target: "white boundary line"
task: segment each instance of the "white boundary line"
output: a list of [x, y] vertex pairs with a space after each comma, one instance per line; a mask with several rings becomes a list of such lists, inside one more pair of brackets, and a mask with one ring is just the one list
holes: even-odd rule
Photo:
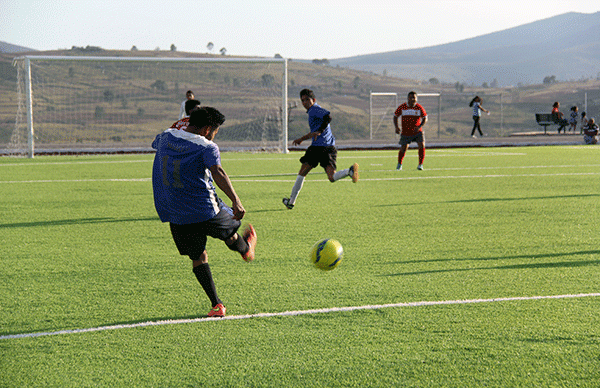
[[0, 340], [9, 339], [30, 338], [57, 335], [61, 335], [83, 333], [153, 326], [171, 325], [214, 321], [235, 320], [255, 318], [264, 318], [288, 316], [295, 316], [317, 314], [343, 312], [350, 312], [358, 310], [374, 310], [388, 308], [412, 307], [446, 305], [453, 305], [515, 301], [576, 298], [595, 297], [600, 297], [600, 293], [582, 293], [580, 294], [552, 295], [546, 296], [512, 297], [484, 299], [455, 300], [408, 302], [388, 304], [340, 307], [269, 313], [262, 313], [243, 315], [237, 315], [227, 316], [223, 318], [210, 318], [206, 317], [202, 318], [150, 321], [131, 324], [125, 324], [95, 327], [94, 328], [63, 330], [50, 332], [26, 333], [0, 336]]
[[[439, 176], [423, 176], [401, 177], [375, 178], [364, 178], [360, 181], [390, 181], [413, 180], [450, 179], [496, 178], [519, 177], [542, 177], [565, 176], [587, 176], [600, 175], [600, 172], [583, 172], [579, 173], [576, 172], [572, 173], [542, 173], [520, 174], [500, 174], [478, 175], [461, 175]], [[0, 184], [35, 183], [74, 183], [97, 182], [150, 182], [152, 178], [124, 178], [120, 179], [112, 178], [104, 179], [82, 179], [60, 180], [37, 180], [15, 181], [0, 181]], [[246, 176], [230, 176], [231, 182], [254, 182], [258, 183], [281, 182], [293, 182], [293, 180], [287, 179], [255, 179], [243, 178]], [[296, 176], [296, 174], [288, 173], [283, 174], [267, 175], [265, 176]], [[314, 179], [310, 182], [330, 182], [326, 179]], [[433, 169], [429, 171], [441, 171], [446, 169]], [[260, 177], [260, 175], [254, 175], [254, 177]], [[382, 171], [393, 171], [391, 170], [379, 170]]]

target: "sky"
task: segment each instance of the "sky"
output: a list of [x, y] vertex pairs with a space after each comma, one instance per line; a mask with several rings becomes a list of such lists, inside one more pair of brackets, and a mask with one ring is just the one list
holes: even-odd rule
[[600, 11], [600, 2], [593, 0], [391, 0], [175, 0], [168, 1], [143, 0], [0, 0], [0, 41], [39, 50], [69, 49], [73, 46], [97, 46], [104, 49], [129, 50], [135, 45], [139, 50], [169, 50], [172, 44], [179, 51], [207, 53], [209, 41], [213, 43], [213, 54], [225, 48], [227, 55], [272, 57], [277, 54], [291, 59], [335, 59], [358, 55], [432, 46], [466, 39], [514, 27], [569, 12], [592, 13]]

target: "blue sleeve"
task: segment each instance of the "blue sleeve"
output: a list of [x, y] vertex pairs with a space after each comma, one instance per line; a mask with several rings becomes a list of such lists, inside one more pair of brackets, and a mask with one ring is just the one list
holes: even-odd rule
[[320, 106], [315, 111], [315, 116], [320, 118], [322, 119], [328, 115], [330, 115], [330, 111], [326, 110]]
[[152, 148], [156, 150], [158, 150], [158, 145], [161, 134], [157, 135], [152, 143]]
[[221, 164], [220, 159], [220, 152], [218, 146], [215, 144], [213, 144], [204, 152], [203, 157], [203, 162], [207, 169], [208, 168], [209, 168], [216, 165], [220, 165]]

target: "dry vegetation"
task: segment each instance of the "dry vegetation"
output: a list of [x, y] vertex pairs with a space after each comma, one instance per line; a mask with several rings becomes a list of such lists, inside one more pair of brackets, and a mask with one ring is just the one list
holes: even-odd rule
[[[512, 133], [538, 130], [533, 113], [549, 111], [553, 101], [561, 101], [565, 114], [571, 105], [583, 106], [586, 92], [590, 116], [597, 115], [600, 107], [600, 81], [594, 80], [546, 85], [533, 85], [510, 88], [488, 88], [449, 84], [423, 82], [386, 76], [349, 69], [290, 60], [288, 67], [289, 99], [298, 103], [297, 107], [290, 110], [289, 139], [307, 132], [304, 112], [298, 101], [298, 92], [305, 87], [315, 90], [319, 102], [332, 111], [335, 124], [335, 133], [338, 139], [367, 139], [369, 135], [369, 92], [398, 92], [401, 103], [408, 91], [415, 90], [421, 93], [438, 92], [442, 93], [441, 124], [436, 136], [445, 137], [463, 137], [469, 134], [472, 121], [468, 103], [475, 93], [483, 97], [485, 106], [495, 113], [483, 122], [486, 133], [491, 136], [508, 136]], [[243, 74], [221, 69], [226, 65], [213, 64], [214, 70], [209, 70], [192, 80], [167, 81], [159, 87], [149, 85], [150, 80], [127, 76], [122, 79], [106, 79], [106, 85], [116, 82], [129, 96], [136, 95], [135, 89], [156, 89], [152, 98], [143, 100], [130, 97], [124, 99], [117, 94], [105, 96], [111, 108], [117, 106], [120, 116], [103, 115], [102, 107], [90, 105], [84, 118], [70, 118], [67, 113], [60, 120], [44, 118], [59, 108], [60, 102], [37, 95], [35, 117], [38, 122], [55, 120], [44, 129], [43, 141], [50, 143], [77, 128], [77, 142], [132, 140], [146, 145], [156, 131], [172, 122], [177, 114], [175, 110], [189, 85], [195, 85], [207, 95], [211, 95], [211, 90], [228, 90], [223, 98], [209, 102], [215, 106], [230, 105], [228, 125], [236, 130], [224, 131], [222, 136], [232, 138], [244, 132], [244, 125], [240, 117], [245, 117], [245, 110], [252, 109], [261, 101], [249, 101], [242, 90], [244, 82], [261, 82], [261, 70], [248, 71]], [[17, 106], [16, 68], [12, 65], [13, 55], [0, 54], [0, 146], [7, 144], [14, 129]], [[36, 52], [35, 55], [72, 55], [158, 57], [206, 57], [210, 55], [178, 52], [152, 51], [101, 51], [89, 53], [85, 49], [47, 52]], [[85, 83], [78, 83], [78, 93], [85, 102], [86, 96], [109, 90], [86, 90]], [[437, 114], [436, 100], [427, 100], [425, 106], [433, 117]], [[130, 124], [110, 127], [124, 117], [128, 117]], [[82, 71], [72, 77], [84, 79], [91, 76]], [[378, 134], [382, 139], [393, 138], [393, 134], [385, 132]], [[147, 134], [139, 129], [140, 124], [147, 128]], [[435, 132], [438, 123], [434, 123], [430, 131]], [[53, 71], [68, 72], [69, 67]], [[56, 87], [70, 88], [69, 84]]]

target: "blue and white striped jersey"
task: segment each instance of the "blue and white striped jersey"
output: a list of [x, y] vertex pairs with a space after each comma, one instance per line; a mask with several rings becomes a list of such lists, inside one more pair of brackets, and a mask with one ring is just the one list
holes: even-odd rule
[[202, 136], [172, 128], [156, 136], [151, 146], [157, 150], [154, 161], [152, 178], [155, 207], [161, 221], [177, 224], [187, 224], [205, 221], [215, 217], [219, 210], [219, 202], [214, 185], [210, 167], [220, 164], [220, 151], [216, 144]]

